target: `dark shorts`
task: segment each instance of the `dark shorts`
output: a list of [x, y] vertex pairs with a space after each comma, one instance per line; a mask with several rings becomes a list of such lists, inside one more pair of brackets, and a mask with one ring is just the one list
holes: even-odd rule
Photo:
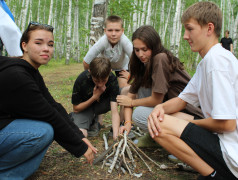
[[99, 102], [97, 102], [92, 105], [83, 111], [82, 111], [78, 113], [70, 113], [71, 118], [74, 122], [79, 128], [89, 130], [90, 126], [96, 122], [98, 122], [98, 115], [103, 114], [109, 111], [110, 111], [110, 99], [109, 97]]
[[223, 158], [223, 157], [221, 150], [219, 136], [207, 130], [192, 123], [189, 123], [186, 127], [181, 135], [181, 139], [192, 148], [199, 157], [200, 157], [218, 172], [220, 173], [218, 174], [224, 175], [225, 178], [230, 180], [235, 179], [237, 179], [231, 172], [228, 168]]
[[[118, 74], [122, 71], [115, 71], [116, 76], [119, 77], [120, 77], [120, 74]], [[129, 73], [129, 70], [125, 70], [128, 71]]]

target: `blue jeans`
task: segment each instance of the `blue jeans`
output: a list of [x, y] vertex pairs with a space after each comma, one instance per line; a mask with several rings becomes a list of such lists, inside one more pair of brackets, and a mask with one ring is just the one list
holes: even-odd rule
[[51, 125], [45, 122], [33, 120], [25, 119], [16, 119], [0, 131], [0, 180], [21, 180], [25, 179], [35, 172], [38, 168], [48, 148], [53, 141], [54, 133], [53, 129]]

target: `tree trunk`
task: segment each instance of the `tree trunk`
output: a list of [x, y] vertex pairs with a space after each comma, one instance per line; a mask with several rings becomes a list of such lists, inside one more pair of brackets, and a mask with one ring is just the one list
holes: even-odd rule
[[68, 14], [68, 18], [67, 22], [68, 20], [67, 27], [67, 36], [66, 34], [67, 40], [66, 54], [66, 58], [65, 63], [68, 64], [69, 64], [70, 56], [71, 40], [71, 14], [72, 4], [72, 0], [69, 0]]
[[107, 10], [107, 5], [108, 1], [106, 0], [95, 0], [93, 6], [93, 14], [91, 20], [91, 24], [90, 41], [89, 48], [94, 45], [97, 41], [104, 33], [103, 27], [106, 16]]
[[53, 9], [52, 11], [53, 7], [53, 0], [51, 0], [50, 5], [49, 14], [48, 23], [46, 23], [50, 25], [52, 20], [52, 15], [53, 17], [52, 13], [53, 15]]

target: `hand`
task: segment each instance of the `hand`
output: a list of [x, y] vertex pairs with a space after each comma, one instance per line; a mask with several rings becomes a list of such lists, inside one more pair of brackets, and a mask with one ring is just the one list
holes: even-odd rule
[[151, 113], [148, 118], [148, 129], [151, 136], [153, 139], [155, 136], [159, 136], [159, 134], [162, 130], [160, 126], [160, 123], [158, 122], [162, 122], [164, 118], [164, 110], [161, 104], [160, 104], [156, 106]]
[[129, 72], [125, 70], [122, 70], [119, 72], [120, 76], [118, 77], [122, 78], [126, 78], [125, 79], [129, 80], [130, 74]]
[[124, 130], [125, 131], [127, 132], [127, 136], [128, 135], [130, 131], [132, 126], [131, 127], [131, 123], [129, 123], [125, 124], [125, 125], [120, 127], [119, 132], [120, 130], [120, 134], [124, 134]]
[[84, 155], [87, 160], [87, 162], [91, 164], [92, 165], [94, 157], [94, 154], [91, 148], [88, 147], [88, 148]]
[[87, 138], [83, 138], [82, 140], [88, 145], [88, 149], [85, 153], [84, 155], [86, 158], [89, 164], [90, 163], [92, 165], [94, 157], [94, 154], [97, 153], [97, 149], [93, 146]]
[[93, 95], [96, 101], [97, 100], [98, 100], [103, 92], [106, 90], [106, 86], [105, 85], [101, 87], [99, 87], [95, 86], [93, 91]]
[[132, 99], [129, 97], [125, 95], [118, 95], [116, 99], [117, 99], [117, 103], [122, 106], [132, 107]]

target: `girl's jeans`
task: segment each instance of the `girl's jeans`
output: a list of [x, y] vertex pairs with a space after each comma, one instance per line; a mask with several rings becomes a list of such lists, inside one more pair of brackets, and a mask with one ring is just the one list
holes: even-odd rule
[[49, 146], [53, 142], [54, 133], [53, 129], [51, 125], [45, 122], [33, 120], [25, 119], [16, 119], [0, 131], [0, 180], [21, 180], [25, 179], [35, 172], [38, 168]]

